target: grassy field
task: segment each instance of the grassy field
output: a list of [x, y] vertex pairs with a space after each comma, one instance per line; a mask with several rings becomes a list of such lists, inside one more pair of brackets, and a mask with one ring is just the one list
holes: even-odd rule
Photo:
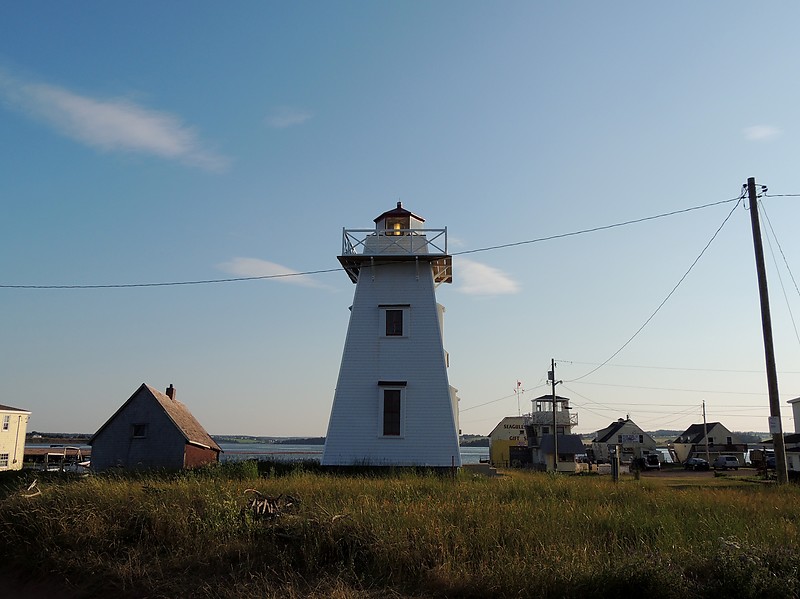
[[[455, 478], [403, 473], [386, 476], [334, 476], [302, 470], [260, 477], [253, 462], [170, 476], [61, 478], [39, 479], [41, 494], [30, 498], [25, 490], [34, 473], [0, 478], [0, 555], [9, 570], [18, 570], [31, 579], [50, 578], [79, 597], [223, 598], [250, 597], [608, 597], [631, 595], [655, 598], [717, 597], [797, 597], [800, 593], [800, 552], [798, 535], [800, 487], [765, 485], [730, 477], [707, 477], [683, 486], [666, 477], [656, 479], [625, 477], [616, 485], [609, 477], [575, 477], [519, 472], [495, 480], [461, 473]], [[255, 520], [245, 509], [250, 487], [270, 496], [289, 494], [302, 502], [274, 520]]]

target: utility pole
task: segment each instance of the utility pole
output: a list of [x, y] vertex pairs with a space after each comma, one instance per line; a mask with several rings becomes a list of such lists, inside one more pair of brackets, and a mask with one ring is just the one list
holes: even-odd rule
[[787, 466], [784, 441], [781, 422], [779, 396], [773, 341], [767, 282], [758, 211], [758, 200], [756, 190], [755, 178], [751, 177], [747, 179], [747, 186], [759, 290], [760, 300], [763, 337], [765, 350], [766, 368], [770, 409], [770, 430], [772, 434], [776, 463], [776, 471], [778, 484], [786, 484], [788, 480]]
[[705, 404], [705, 400], [703, 400], [702, 403], [703, 418], [704, 428], [705, 446], [706, 452], [706, 459], [709, 464], [711, 464], [709, 448], [708, 431], [707, 425]]
[[553, 420], [553, 435], [554, 471], [558, 472], [558, 452], [557, 429], [557, 404], [556, 385], [563, 381], [555, 381], [555, 364], [554, 359], [551, 358], [551, 369], [548, 373], [548, 379], [552, 385], [552, 398]]

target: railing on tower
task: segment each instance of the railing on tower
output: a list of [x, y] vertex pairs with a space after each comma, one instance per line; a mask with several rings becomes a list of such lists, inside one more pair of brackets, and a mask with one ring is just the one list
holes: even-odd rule
[[[525, 425], [531, 425], [535, 424], [540, 425], [552, 425], [553, 421], [552, 411], [538, 411], [530, 414], [526, 414]], [[579, 423], [578, 414], [563, 409], [557, 411], [556, 416], [557, 424], [562, 425], [577, 426]]]
[[342, 250], [339, 260], [354, 283], [357, 282], [360, 270], [363, 265], [375, 265], [383, 263], [403, 261], [411, 259], [425, 262], [431, 264], [435, 284], [452, 283], [452, 258], [447, 252], [447, 228], [443, 229], [393, 229], [377, 231], [373, 229], [343, 229]]
[[[342, 255], [396, 255], [404, 253], [409, 255], [420, 254], [447, 254], [447, 228], [443, 229], [395, 229], [377, 232], [373, 229], [343, 229]], [[377, 238], [387, 242], [378, 244], [368, 243]]]

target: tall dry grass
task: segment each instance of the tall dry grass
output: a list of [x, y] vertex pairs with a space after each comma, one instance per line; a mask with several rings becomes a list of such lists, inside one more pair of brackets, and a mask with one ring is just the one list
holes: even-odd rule
[[[800, 592], [798, 532], [800, 488], [756, 486], [666, 489], [644, 481], [627, 480], [616, 484], [606, 478], [556, 476], [518, 472], [499, 479], [476, 478], [463, 474], [454, 479], [432, 475], [400, 473], [390, 477], [337, 476], [299, 471], [264, 479], [243, 465], [237, 470], [214, 469], [176, 476], [107, 477], [39, 482], [43, 494], [30, 499], [13, 490], [0, 502], [0, 553], [32, 574], [57, 573], [84, 597], [203, 597], [382, 596], [503, 597], [605, 597], [631, 593], [652, 597], [796, 597]], [[299, 509], [268, 523], [240, 517], [247, 487], [268, 495], [290, 494], [303, 500]]]

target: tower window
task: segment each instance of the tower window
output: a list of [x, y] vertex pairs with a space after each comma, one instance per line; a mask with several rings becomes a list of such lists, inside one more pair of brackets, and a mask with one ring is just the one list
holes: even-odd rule
[[399, 309], [392, 309], [390, 310], [386, 310], [386, 336], [403, 336], [403, 311]]
[[401, 412], [401, 390], [384, 390], [383, 436], [400, 436]]
[[405, 304], [401, 305], [385, 305], [379, 306], [381, 316], [380, 327], [379, 335], [389, 337], [407, 337], [409, 333], [409, 306]]
[[379, 437], [401, 438], [404, 434], [405, 392], [406, 381], [379, 381], [379, 418], [378, 423]]

